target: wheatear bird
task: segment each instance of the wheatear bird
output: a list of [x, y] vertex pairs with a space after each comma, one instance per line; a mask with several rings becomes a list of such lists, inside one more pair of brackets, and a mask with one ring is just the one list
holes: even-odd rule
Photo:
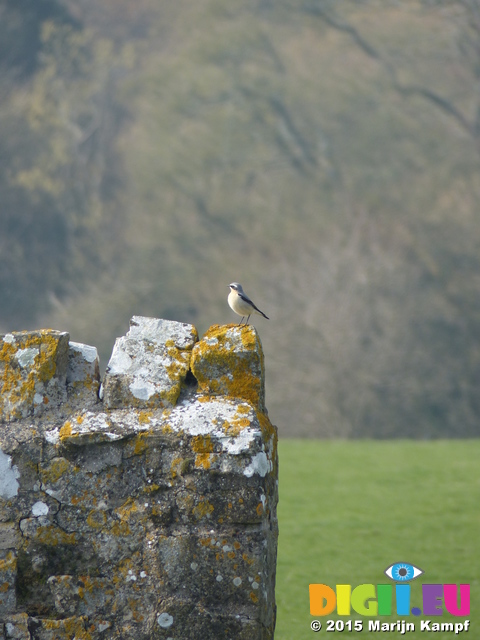
[[241, 284], [234, 282], [229, 285], [230, 288], [230, 292], [228, 296], [228, 304], [235, 313], [242, 317], [239, 325], [242, 324], [243, 319], [247, 317], [246, 323], [247, 325], [250, 317], [254, 312], [261, 315], [267, 319], [269, 319], [253, 302], [244, 292]]

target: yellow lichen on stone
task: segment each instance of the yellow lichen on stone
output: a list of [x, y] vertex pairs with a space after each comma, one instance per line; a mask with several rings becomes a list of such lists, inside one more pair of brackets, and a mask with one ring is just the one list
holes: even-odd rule
[[55, 375], [57, 371], [57, 360], [59, 348], [61, 344], [66, 348], [67, 334], [63, 334], [49, 330], [41, 330], [34, 332], [17, 332], [11, 335], [11, 340], [3, 339], [0, 351], [0, 416], [8, 420], [18, 418], [42, 404], [48, 404], [49, 400], [43, 392], [47, 384]]
[[237, 406], [237, 413], [242, 414], [246, 414], [250, 413], [251, 409], [251, 408], [249, 405], [245, 404], [241, 404]]
[[223, 376], [222, 381], [224, 386], [227, 390], [227, 396], [234, 398], [243, 398], [247, 400], [254, 406], [258, 406], [260, 398], [261, 382], [259, 377], [251, 373], [248, 363], [245, 361], [239, 360], [233, 374], [233, 380], [228, 376]]
[[8, 342], [3, 342], [2, 348], [0, 350], [0, 362], [2, 365], [3, 372], [2, 377], [2, 387], [0, 397], [9, 393], [15, 384], [16, 380], [15, 373], [11, 366], [11, 361], [17, 350], [13, 344]]
[[[176, 405], [181, 390], [181, 386], [185, 378], [190, 366], [191, 351], [185, 351], [171, 345], [167, 350], [168, 354], [172, 361], [164, 367], [170, 380], [175, 383], [168, 391], [165, 391], [161, 394], [163, 399], [167, 400], [172, 406]], [[167, 341], [167, 347], [169, 342], [173, 341]]]
[[134, 454], [136, 455], [140, 455], [144, 453], [147, 448], [146, 435], [146, 433], [141, 433], [136, 436], [135, 441]]
[[70, 437], [72, 434], [72, 424], [70, 421], [66, 421], [62, 427], [59, 432], [59, 436], [61, 440], [62, 439], [66, 437]]
[[117, 537], [123, 537], [131, 535], [131, 530], [127, 522], [115, 522], [109, 530], [111, 534]]
[[197, 398], [198, 402], [205, 403], [212, 401], [214, 398], [215, 397], [209, 394], [202, 393], [202, 395], [199, 395]]
[[[3, 371], [2, 376], [2, 387], [0, 395], [0, 407], [1, 411], [0, 416], [4, 413], [4, 409], [7, 397], [10, 405], [14, 405], [23, 401], [27, 403], [32, 403], [35, 392], [35, 381], [34, 372], [30, 371], [27, 375], [26, 379], [23, 379], [22, 370], [15, 358], [20, 346], [18, 343], [10, 343], [4, 341], [0, 354], [0, 364]], [[14, 409], [11, 413], [7, 411], [6, 419], [12, 417], [21, 418], [21, 411]], [[22, 342], [21, 349], [25, 348]]]
[[147, 424], [149, 423], [153, 413], [152, 411], [140, 411], [138, 415], [138, 418], [139, 424]]
[[102, 529], [105, 525], [107, 521], [107, 514], [103, 511], [95, 510], [91, 510], [87, 518], [87, 522], [89, 526], [95, 529]]
[[41, 478], [43, 483], [48, 483], [50, 484], [55, 483], [68, 471], [72, 471], [72, 465], [67, 459], [63, 458], [55, 458], [50, 462], [49, 466], [44, 468], [40, 468], [40, 472]]
[[176, 479], [177, 475], [181, 475], [181, 472], [183, 461], [182, 457], [178, 457], [174, 459], [173, 460], [171, 464], [171, 475], [172, 479]]
[[176, 380], [180, 377], [184, 377], [185, 376], [189, 366], [191, 352], [186, 352], [174, 347], [167, 349], [168, 354], [172, 360], [171, 364], [166, 365], [167, 372], [171, 380]]
[[128, 498], [126, 502], [121, 506], [116, 508], [114, 512], [116, 513], [121, 520], [127, 522], [131, 520], [133, 514], [138, 512], [138, 507], [132, 498]]
[[195, 517], [199, 520], [209, 516], [214, 510], [214, 506], [206, 500], [200, 502], [193, 508], [192, 512]]
[[143, 493], [147, 494], [152, 493], [160, 489], [160, 486], [156, 484], [150, 484], [152, 485], [145, 486], [143, 489]]
[[77, 539], [75, 533], [68, 533], [53, 525], [45, 525], [37, 528], [35, 536], [36, 541], [50, 546], [65, 545], [73, 545], [77, 544]]
[[234, 327], [213, 325], [206, 333], [200, 342], [195, 345], [192, 356], [192, 372], [198, 382], [198, 390], [201, 395], [221, 395], [237, 399], [242, 398], [255, 407], [263, 407], [264, 397], [263, 385], [264, 359], [260, 341], [254, 328], [250, 326], [242, 327]]
[[0, 572], [15, 571], [17, 566], [17, 559], [15, 554], [11, 551], [9, 551], [4, 559], [0, 559]]
[[238, 436], [244, 428], [251, 426], [251, 421], [246, 418], [235, 418], [230, 421], [224, 421], [222, 426], [225, 434], [229, 436], [234, 437]]
[[195, 467], [198, 468], [202, 467], [206, 470], [210, 468], [212, 463], [216, 458], [217, 456], [213, 455], [214, 448], [212, 440], [210, 435], [204, 436], [201, 435], [193, 437], [191, 445], [193, 450], [196, 454], [195, 461]]
[[27, 339], [23, 348], [39, 348], [39, 354], [35, 358], [35, 364], [38, 377], [45, 383], [49, 381], [56, 373], [56, 361], [55, 357], [58, 346], [58, 340], [47, 330], [40, 330], [40, 336], [33, 336]]
[[216, 461], [217, 456], [209, 453], [200, 453], [196, 454], [195, 461], [195, 468], [201, 468], [208, 470], [211, 466], [212, 462]]
[[275, 466], [277, 463], [277, 455], [278, 439], [277, 430], [275, 426], [271, 423], [267, 415], [263, 412], [257, 412], [257, 416], [262, 432], [265, 442], [272, 442], [272, 459]]
[[193, 451], [197, 453], [212, 453], [214, 450], [212, 439], [210, 435], [202, 436], [204, 435], [199, 435], [192, 438], [191, 446]]
[[92, 638], [91, 634], [85, 629], [85, 625], [88, 619], [81, 617], [75, 617], [61, 620], [45, 619], [47, 618], [42, 619], [41, 623], [44, 629], [50, 631], [55, 631], [56, 633], [54, 637], [59, 640], [68, 640], [73, 638], [76, 640], [91, 640]]
[[174, 385], [167, 391], [162, 391], [160, 394], [161, 399], [167, 401], [170, 405], [175, 406], [179, 397], [181, 389], [181, 385], [180, 384]]

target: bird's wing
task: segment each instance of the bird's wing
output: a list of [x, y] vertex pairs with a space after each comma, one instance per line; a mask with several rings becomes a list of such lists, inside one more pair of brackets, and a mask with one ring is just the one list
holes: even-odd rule
[[238, 294], [240, 298], [249, 304], [258, 312], [263, 315], [264, 315], [253, 302], [245, 293], [240, 293]]
[[245, 293], [241, 292], [237, 292], [239, 297], [246, 302], [254, 307], [255, 307], [254, 303], [253, 302]]

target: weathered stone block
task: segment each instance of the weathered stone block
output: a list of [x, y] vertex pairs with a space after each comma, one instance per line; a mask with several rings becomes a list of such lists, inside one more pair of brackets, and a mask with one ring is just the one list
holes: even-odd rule
[[104, 381], [104, 403], [107, 408], [135, 407], [149, 408], [175, 406], [182, 386], [189, 370], [191, 351], [198, 338], [197, 332], [193, 325], [165, 320], [135, 316], [131, 319], [131, 326], [126, 336], [117, 339], [111, 358], [108, 364]]
[[246, 400], [263, 411], [265, 410], [265, 389], [264, 380], [265, 372], [263, 352], [259, 336], [255, 328], [249, 325], [245, 326], [229, 325], [225, 326], [213, 325], [193, 349], [191, 369], [199, 385], [199, 390], [204, 394], [226, 396]]
[[0, 398], [0, 421], [9, 421], [39, 414], [44, 410], [53, 408], [66, 400], [66, 377], [68, 361], [68, 333], [49, 330], [30, 332], [15, 332], [2, 335], [0, 339], [0, 379], [3, 383]]
[[84, 405], [94, 403], [97, 401], [100, 384], [99, 359], [98, 353], [95, 347], [71, 341], [69, 344], [67, 378], [66, 379], [68, 394], [70, 398], [74, 397], [78, 401], [83, 401]]
[[77, 406], [87, 407], [98, 402], [98, 390], [100, 382], [97, 348], [69, 341], [69, 333], [50, 330], [33, 331], [13, 332], [0, 336], [0, 422], [8, 422], [29, 417], [39, 417], [63, 407], [72, 410]]
[[[139, 376], [135, 365], [124, 374], [106, 373], [105, 393], [115, 408], [99, 401], [91, 389], [97, 381], [95, 352], [69, 345], [70, 362], [65, 375], [66, 400], [54, 410], [5, 422], [0, 426], [0, 628], [6, 638], [113, 640], [188, 639], [272, 640], [275, 622], [275, 573], [277, 530], [277, 436], [263, 407], [263, 354], [254, 328], [240, 328], [223, 339], [218, 328], [207, 333], [206, 347], [193, 354], [196, 332], [189, 326], [136, 317], [129, 332], [131, 353], [140, 353], [144, 364]], [[138, 406], [129, 384], [140, 381], [155, 388], [156, 406]], [[195, 357], [200, 379], [198, 387], [189, 372]], [[233, 389], [222, 379], [233, 366]], [[159, 353], [164, 357], [160, 376], [156, 370]], [[175, 376], [164, 375], [171, 363]], [[218, 385], [208, 375], [219, 375]], [[222, 356], [231, 364], [222, 365]]]
[[28, 615], [24, 614], [17, 614], [9, 616], [5, 616], [4, 634], [3, 638], [0, 631], [0, 638], [4, 639], [7, 640], [31, 640], [31, 636], [28, 629]]

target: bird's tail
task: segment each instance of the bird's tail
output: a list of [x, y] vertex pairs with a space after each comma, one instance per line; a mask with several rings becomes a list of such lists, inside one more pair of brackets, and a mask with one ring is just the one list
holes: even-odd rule
[[269, 319], [268, 316], [261, 311], [250, 299], [249, 302], [253, 307], [257, 313], [263, 316], [264, 318]]

